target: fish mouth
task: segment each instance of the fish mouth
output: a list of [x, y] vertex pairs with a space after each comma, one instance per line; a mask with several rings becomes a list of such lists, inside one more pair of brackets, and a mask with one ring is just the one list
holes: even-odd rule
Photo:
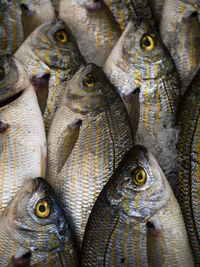
[[0, 100], [0, 108], [1, 108], [12, 103], [13, 102], [21, 96], [24, 90], [21, 91], [7, 98], [2, 100], [1, 102]]

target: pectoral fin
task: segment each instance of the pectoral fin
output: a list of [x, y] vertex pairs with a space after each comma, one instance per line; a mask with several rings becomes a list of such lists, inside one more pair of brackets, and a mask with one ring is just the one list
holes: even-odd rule
[[64, 165], [70, 154], [75, 144], [79, 134], [80, 127], [82, 123], [83, 122], [79, 119], [77, 119], [66, 127], [61, 134], [57, 144], [57, 158], [58, 160], [57, 173], [59, 173]]

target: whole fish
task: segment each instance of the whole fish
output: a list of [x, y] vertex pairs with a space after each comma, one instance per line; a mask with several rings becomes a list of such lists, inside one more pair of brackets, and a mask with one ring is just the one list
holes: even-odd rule
[[130, 20], [134, 17], [140, 17], [153, 20], [150, 6], [148, 0], [122, 0], [104, 0], [104, 1], [112, 12], [116, 20], [120, 26], [120, 30], [121, 28], [122, 32]]
[[30, 79], [36, 91], [43, 116], [46, 132], [47, 132], [53, 116], [63, 94], [67, 87], [69, 81], [78, 69], [80, 65], [84, 62], [79, 50], [71, 34], [64, 24], [61, 20], [56, 20], [53, 22], [49, 22], [40, 26], [31, 34], [17, 51], [15, 55], [22, 62], [24, 67], [27, 71]]
[[[176, 171], [177, 165], [176, 142], [178, 133], [174, 126], [177, 108], [180, 98], [180, 82], [172, 59], [154, 27], [146, 19], [139, 23], [131, 20], [109, 56], [104, 66], [104, 70], [109, 79], [115, 85], [125, 104], [128, 110], [134, 111], [135, 106], [134, 93], [139, 92], [139, 123], [135, 141], [136, 143], [144, 145], [149, 148], [151, 152], [155, 155], [162, 169], [169, 180], [174, 189], [178, 181]], [[132, 121], [132, 115], [129, 111], [130, 117]]]
[[185, 221], [192, 250], [194, 254], [197, 267], [200, 263], [200, 209], [199, 205], [200, 201], [200, 183], [199, 179], [200, 175], [200, 110], [200, 69], [194, 79], [186, 91], [185, 95], [184, 95], [179, 109], [177, 113], [177, 123], [180, 128], [180, 137], [178, 142], [177, 147], [179, 158], [180, 167], [179, 172], [180, 188], [180, 192], [179, 199]]
[[73, 34], [77, 42], [81, 52], [85, 59], [89, 63], [94, 63], [100, 66], [102, 66], [110, 52], [112, 48], [120, 36], [121, 32], [119, 27], [107, 6], [104, 4], [103, 0], [98, 1], [94, 0], [73, 0], [69, 1], [61, 0], [59, 8], [59, 16], [67, 25]]
[[24, 40], [24, 34], [21, 17], [22, 13], [22, 11], [20, 7], [20, 2], [17, 0], [7, 1], [9, 0], [0, 0], [0, 55], [4, 55], [9, 54], [13, 55], [14, 53]]
[[77, 251], [69, 225], [68, 221], [65, 216], [61, 207], [51, 186], [42, 178], [36, 178], [26, 182], [22, 188], [17, 192], [15, 196], [6, 208], [0, 218], [0, 251], [1, 267], [12, 266], [36, 266], [40, 267], [45, 266], [77, 266], [78, 260]]
[[20, 1], [22, 12], [22, 21], [25, 37], [28, 37], [29, 34], [40, 25], [44, 23], [52, 20], [55, 19], [55, 11], [53, 6], [50, 0], [17, 0]]
[[127, 113], [122, 101], [113, 87], [110, 83], [101, 69], [92, 63], [81, 67], [71, 80], [60, 105], [57, 110], [49, 131], [48, 140], [48, 180], [56, 190], [62, 202], [67, 215], [72, 216], [72, 225], [75, 230], [77, 239], [80, 246], [88, 218], [93, 205], [98, 195], [126, 153], [132, 147], [133, 141]]
[[177, 69], [179, 73], [182, 84], [182, 95], [192, 80], [199, 67], [200, 57], [200, 23], [198, 19], [198, 15], [197, 10], [193, 5], [187, 4], [182, 1], [178, 0], [166, 0], [163, 6], [163, 10], [160, 25], [160, 33], [163, 41], [169, 50], [175, 62]]
[[166, 266], [170, 267], [175, 266], [194, 266], [183, 218], [181, 212], [180, 208], [166, 179], [155, 158], [144, 147], [136, 146], [127, 155], [125, 159], [108, 182], [100, 194], [92, 210], [85, 232], [82, 249], [82, 259], [81, 266]]
[[25, 180], [32, 179], [37, 176], [44, 176], [46, 167], [46, 140], [42, 117], [38, 104], [34, 89], [29, 82], [27, 73], [25, 72], [20, 63], [16, 58], [10, 56], [0, 57], [0, 215], [18, 189], [22, 186]]

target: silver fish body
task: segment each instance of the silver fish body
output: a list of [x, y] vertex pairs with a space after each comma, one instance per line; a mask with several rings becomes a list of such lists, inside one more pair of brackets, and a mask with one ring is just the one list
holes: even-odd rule
[[27, 36], [35, 29], [43, 23], [51, 21], [55, 19], [55, 11], [53, 6], [51, 2], [51, 0], [19, 0], [21, 5], [22, 13], [22, 21], [25, 37], [29, 37]]
[[0, 251], [1, 265], [2, 267], [11, 266], [57, 266], [78, 266], [78, 257], [76, 248], [70, 228], [67, 220], [52, 188], [43, 178], [37, 178], [26, 182], [21, 189], [17, 192], [15, 196], [6, 208], [0, 218]]
[[[179, 79], [174, 63], [156, 30], [149, 21], [144, 20], [140, 23], [130, 21], [125, 30], [109, 56], [104, 66], [104, 70], [107, 76], [117, 89], [129, 111], [131, 106], [134, 112], [135, 101], [133, 97], [136, 92], [139, 92], [139, 122], [135, 142], [144, 145], [149, 148], [151, 152], [155, 155], [162, 169], [169, 180], [174, 189], [178, 181], [175, 172], [177, 165], [176, 143], [178, 134], [177, 130], [174, 125], [176, 112], [180, 99], [180, 89], [181, 87]], [[135, 120], [129, 112], [131, 121]]]
[[197, 71], [199, 67], [200, 55], [199, 46], [200, 48], [200, 23], [198, 19], [198, 14], [197, 10], [194, 6], [179, 0], [166, 0], [163, 6], [163, 10], [160, 25], [160, 33], [163, 41], [167, 47], [170, 53], [173, 58], [177, 68], [182, 84], [182, 95], [192, 80]]
[[20, 2], [15, 0], [9, 1], [4, 0], [0, 0], [0, 55], [4, 55], [9, 54], [13, 55], [14, 53], [24, 40], [24, 32], [22, 24], [21, 17], [22, 12], [20, 6]]
[[72, 217], [72, 224], [76, 234], [77, 239], [80, 246], [83, 236], [87, 220], [93, 205], [101, 190], [114, 171], [125, 154], [132, 147], [133, 141], [127, 113], [122, 101], [100, 68], [92, 64], [81, 67], [71, 80], [60, 105], [57, 110], [49, 131], [48, 140], [48, 181], [53, 185], [61, 200], [67, 215]]
[[194, 79], [186, 91], [181, 102], [177, 115], [177, 123], [180, 128], [180, 135], [177, 147], [179, 158], [179, 177], [180, 189], [179, 200], [182, 210], [186, 225], [191, 246], [195, 259], [197, 265], [200, 265], [200, 219], [199, 221], [200, 215], [199, 201], [200, 197], [200, 184], [199, 180], [200, 174], [200, 149], [199, 151], [200, 143], [200, 118], [199, 114], [200, 108], [200, 71], [198, 71]]
[[120, 30], [121, 28], [122, 32], [132, 18], [139, 18], [152, 19], [152, 21], [153, 21], [151, 9], [148, 1], [146, 0], [140, 1], [142, 0], [133, 0], [135, 1], [129, 0], [119, 0], [115, 1], [109, 0], [104, 0], [104, 1], [112, 12], [116, 20], [120, 26]]
[[74, 35], [77, 42], [80, 50], [85, 59], [89, 63], [94, 63], [98, 65], [98, 66], [102, 66], [113, 47], [116, 42], [120, 36], [121, 32], [119, 27], [113, 17], [110, 11], [104, 3], [103, 1], [87, 0], [75, 0], [69, 1], [61, 0], [59, 8], [59, 16], [66, 24]]
[[155, 158], [144, 147], [136, 146], [127, 154], [125, 160], [121, 162], [118, 168], [114, 174], [110, 179], [100, 194], [92, 210], [86, 229], [83, 242], [81, 266], [183, 266], [194, 266], [183, 218], [181, 212], [180, 208], [166, 179]]
[[56, 109], [60, 102], [61, 98], [67, 87], [69, 81], [78, 69], [80, 65], [84, 62], [79, 50], [71, 34], [64, 24], [61, 20], [54, 20], [56, 21], [46, 23], [37, 28], [26, 40], [23, 44], [17, 51], [15, 55], [20, 60], [27, 71], [30, 79], [36, 91], [41, 109], [43, 113], [43, 117], [46, 131], [47, 133], [50, 125]]
[[37, 176], [44, 176], [46, 169], [46, 140], [42, 118], [35, 93], [34, 89], [29, 82], [27, 73], [23, 69], [18, 60], [12, 57], [6, 57], [0, 59], [0, 72], [4, 71], [4, 75], [1, 75], [0, 84], [1, 92], [10, 91], [11, 94], [5, 98], [5, 94], [0, 94], [0, 178], [0, 214], [4, 208], [5, 208], [16, 192], [23, 184], [25, 180], [32, 179]]

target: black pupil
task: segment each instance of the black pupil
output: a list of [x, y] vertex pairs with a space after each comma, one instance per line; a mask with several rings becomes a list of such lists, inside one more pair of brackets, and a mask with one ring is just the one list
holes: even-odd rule
[[94, 78], [91, 77], [87, 79], [87, 84], [93, 84], [94, 82]]
[[145, 46], [150, 46], [151, 44], [148, 38], [145, 38], [144, 43]]
[[43, 204], [39, 206], [39, 210], [41, 213], [45, 212], [46, 209], [44, 205]]
[[143, 175], [140, 173], [138, 176], [138, 180], [142, 180], [143, 179]]
[[64, 40], [64, 34], [63, 33], [59, 33], [58, 37], [60, 40]]

